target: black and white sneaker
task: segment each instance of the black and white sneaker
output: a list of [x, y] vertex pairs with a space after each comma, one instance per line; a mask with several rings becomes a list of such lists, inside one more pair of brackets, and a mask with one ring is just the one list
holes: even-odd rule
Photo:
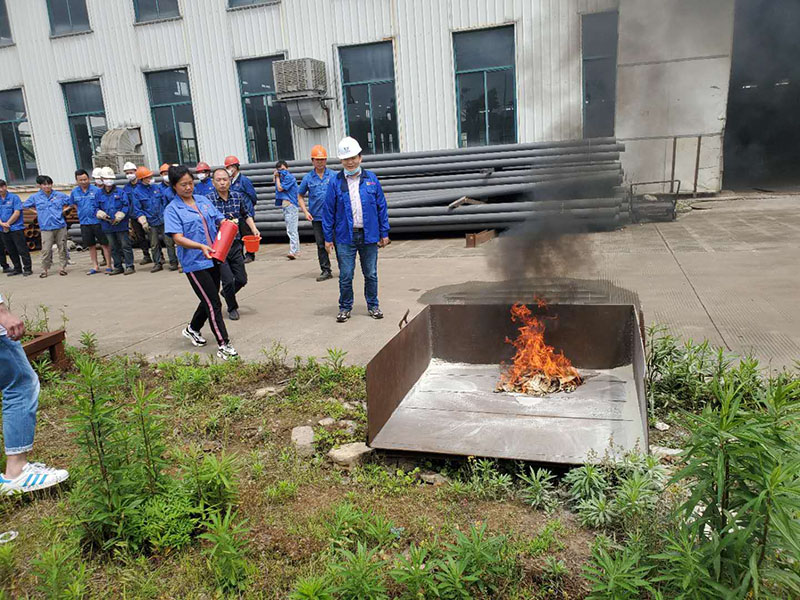
[[350, 319], [351, 313], [351, 311], [344, 311], [344, 310], [339, 312], [337, 316], [336, 321], [340, 323], [343, 323]]
[[188, 326], [182, 331], [182, 335], [191, 341], [194, 346], [204, 346], [208, 343], [201, 335], [200, 333], [193, 330]]
[[218, 347], [217, 355], [220, 359], [225, 360], [234, 359], [239, 357], [239, 356], [235, 349], [228, 343], [224, 345]]
[[384, 316], [382, 312], [379, 307], [375, 307], [368, 310], [368, 314], [374, 319], [383, 319]]

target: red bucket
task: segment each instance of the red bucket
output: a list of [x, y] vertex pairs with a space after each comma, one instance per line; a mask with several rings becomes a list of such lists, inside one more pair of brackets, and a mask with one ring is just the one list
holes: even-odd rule
[[244, 241], [245, 251], [249, 253], [255, 253], [259, 250], [261, 237], [253, 235], [247, 235], [242, 237], [243, 243]]

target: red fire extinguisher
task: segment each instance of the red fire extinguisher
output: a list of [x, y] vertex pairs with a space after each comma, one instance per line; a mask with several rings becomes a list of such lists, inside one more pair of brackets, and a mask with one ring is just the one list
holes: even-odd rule
[[231, 246], [238, 232], [238, 225], [234, 222], [230, 220], [223, 220], [221, 223], [212, 247], [213, 255], [215, 259], [221, 262], [225, 261]]

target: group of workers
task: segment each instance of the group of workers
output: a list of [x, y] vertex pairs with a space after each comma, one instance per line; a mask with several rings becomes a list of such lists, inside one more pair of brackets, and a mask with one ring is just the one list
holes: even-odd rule
[[[128, 162], [123, 167], [127, 183], [121, 187], [116, 184], [116, 175], [110, 167], [96, 168], [90, 176], [83, 168], [75, 172], [76, 186], [69, 195], [53, 190], [53, 180], [44, 174], [36, 178], [40, 189], [23, 202], [8, 190], [6, 183], [0, 179], [0, 239], [14, 266], [2, 265], [9, 276], [32, 274], [31, 260], [24, 235], [23, 208], [35, 209], [42, 237], [41, 278], [46, 278], [53, 263], [53, 246], [59, 250], [60, 275], [67, 275], [67, 224], [63, 214], [73, 205], [77, 210], [83, 247], [89, 250], [92, 265], [88, 275], [101, 273], [100, 257], [104, 258], [107, 275], [134, 274], [134, 245], [144, 253], [140, 265], [153, 264], [150, 272], [164, 271], [165, 263], [162, 245], [166, 248], [168, 270], [184, 272], [200, 301], [183, 335], [198, 347], [207, 344], [199, 331], [208, 320], [218, 346], [218, 357], [225, 359], [235, 356], [223, 321], [220, 286], [230, 320], [240, 319], [236, 294], [248, 281], [245, 265], [255, 259], [254, 253], [247, 253], [242, 242], [242, 235], [261, 236], [253, 220], [258, 199], [252, 182], [240, 172], [240, 161], [233, 155], [224, 160], [224, 168], [213, 169], [202, 161], [192, 170], [183, 165], [161, 165], [158, 184], [151, 169]], [[361, 169], [362, 149], [357, 140], [347, 136], [339, 143], [337, 154], [343, 168], [338, 173], [328, 168], [326, 148], [318, 145], [311, 149], [312, 170], [298, 183], [285, 161], [278, 161], [272, 178], [276, 188], [275, 203], [283, 212], [289, 243], [288, 259], [293, 260], [299, 256], [298, 220], [300, 211], [313, 227], [320, 270], [317, 282], [332, 279], [330, 252], [335, 252], [339, 268], [339, 311], [336, 318], [340, 324], [350, 319], [354, 299], [352, 285], [357, 255], [363, 272], [368, 315], [376, 319], [384, 318], [378, 302], [377, 249], [389, 244], [389, 227], [386, 200], [375, 173]], [[212, 247], [220, 223], [224, 218], [237, 222], [239, 230], [224, 261], [214, 259]]]

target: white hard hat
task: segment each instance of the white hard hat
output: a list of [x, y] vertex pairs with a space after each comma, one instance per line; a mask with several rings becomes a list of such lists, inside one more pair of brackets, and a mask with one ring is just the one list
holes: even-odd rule
[[362, 149], [358, 141], [349, 136], [342, 139], [338, 144], [337, 153], [339, 159], [347, 159], [356, 156], [362, 152]]
[[93, 179], [97, 179], [102, 178], [102, 168], [100, 167], [95, 167], [92, 172], [92, 175], [91, 175]]
[[104, 167], [101, 169], [101, 173], [100, 175], [102, 179], [115, 179], [116, 177], [114, 172], [112, 168], [110, 167]]
[[137, 168], [137, 167], [134, 163], [130, 162], [126, 162], [123, 167], [123, 171], [134, 170], [134, 172]]

